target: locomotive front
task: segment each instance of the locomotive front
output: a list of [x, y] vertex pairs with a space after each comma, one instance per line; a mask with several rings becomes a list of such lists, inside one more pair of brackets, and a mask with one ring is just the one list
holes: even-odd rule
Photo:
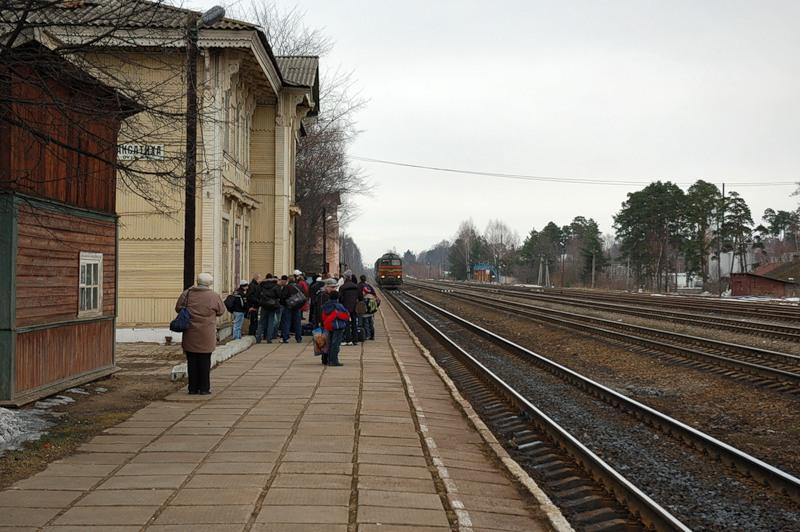
[[395, 289], [401, 286], [403, 282], [402, 261], [398, 255], [391, 253], [387, 253], [382, 256], [376, 261], [375, 268], [375, 275], [376, 281], [381, 288], [388, 289]]

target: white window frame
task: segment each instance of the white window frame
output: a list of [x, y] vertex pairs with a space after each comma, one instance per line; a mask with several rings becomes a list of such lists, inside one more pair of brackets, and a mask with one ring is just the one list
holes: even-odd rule
[[[101, 316], [103, 311], [103, 254], [91, 252], [80, 252], [78, 286], [78, 317]], [[90, 299], [89, 304], [85, 304], [87, 296]]]

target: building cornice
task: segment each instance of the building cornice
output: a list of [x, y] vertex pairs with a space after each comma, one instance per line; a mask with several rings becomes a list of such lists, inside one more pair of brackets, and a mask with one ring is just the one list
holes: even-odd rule
[[223, 184], [223, 196], [234, 198], [241, 203], [253, 209], [256, 209], [261, 206], [261, 202], [237, 186], [227, 184]]
[[[102, 37], [108, 32], [108, 28], [82, 27], [51, 27], [48, 32], [57, 40], [67, 45], [77, 45], [103, 37], [92, 44], [98, 47], [131, 48], [185, 48], [185, 33], [182, 29], [146, 28], [139, 28], [127, 30], [118, 30], [112, 34]], [[198, 43], [199, 49], [250, 49], [273, 90], [277, 95], [285, 87], [277, 66], [255, 30], [211, 29], [200, 29]]]

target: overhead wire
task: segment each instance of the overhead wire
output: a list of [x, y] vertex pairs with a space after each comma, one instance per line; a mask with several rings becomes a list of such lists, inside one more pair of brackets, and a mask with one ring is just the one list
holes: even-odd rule
[[[667, 180], [663, 178], [645, 180], [629, 180], [582, 177], [578, 178], [506, 173], [434, 166], [350, 155], [349, 158], [357, 161], [448, 173], [530, 181], [576, 184], [622, 186], [637, 186], [646, 185], [658, 180]], [[731, 186], [753, 187], [760, 186], [800, 186], [800, 177], [795, 180], [789, 181], [748, 181], [740, 182], [717, 178], [697, 178], [712, 182], [723, 182]], [[676, 182], [680, 185], [690, 185], [694, 182]]]

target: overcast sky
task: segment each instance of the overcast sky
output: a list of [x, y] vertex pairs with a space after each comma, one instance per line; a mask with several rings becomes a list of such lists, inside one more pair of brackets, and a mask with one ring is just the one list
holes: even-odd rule
[[[800, 181], [800, 2], [760, 0], [578, 1], [421, 1], [281, 0], [279, 5], [304, 9], [309, 26], [324, 28], [337, 44], [321, 67], [352, 69], [369, 104], [357, 117], [362, 133], [351, 148], [351, 155], [433, 166], [543, 176], [648, 181], [659, 178], [686, 184], [700, 178], [728, 184], [749, 202], [757, 224], [765, 208], [794, 209], [793, 186], [736, 187], [733, 182]], [[471, 217], [482, 231], [490, 218], [501, 218], [522, 236], [552, 220], [562, 226], [578, 215], [595, 218], [604, 232], [612, 232], [612, 218], [634, 186], [559, 184], [459, 175], [359, 162], [375, 186], [373, 197], [359, 199], [360, 215], [348, 228], [369, 264], [387, 249], [420, 251], [454, 234], [460, 221]], [[195, 0], [188, 5], [207, 8], [214, 2]]]

